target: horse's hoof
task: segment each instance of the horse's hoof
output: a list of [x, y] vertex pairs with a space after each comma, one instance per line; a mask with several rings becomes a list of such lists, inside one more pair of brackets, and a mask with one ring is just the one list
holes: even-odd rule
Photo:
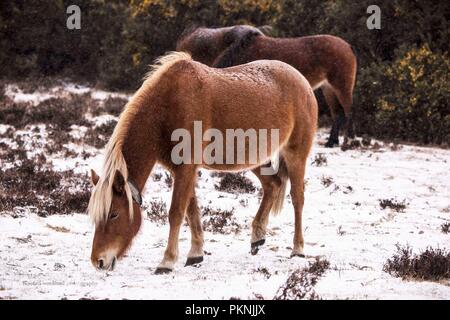
[[155, 273], [156, 275], [167, 274], [173, 271], [171, 270], [173, 269], [165, 268], [158, 268], [160, 267], [156, 268]]
[[338, 142], [334, 142], [328, 141], [329, 142], [325, 143], [325, 147], [328, 148], [330, 148], [339, 147], [339, 143]]
[[296, 257], [304, 258], [306, 257], [305, 254], [299, 253], [292, 253], [291, 256], [291, 258]]
[[263, 245], [264, 245], [265, 241], [265, 239], [260, 239], [262, 240], [259, 240], [255, 242], [251, 243], [251, 253], [252, 255], [256, 255], [259, 251], [259, 247]]
[[188, 266], [190, 266], [201, 263], [204, 259], [203, 256], [198, 256], [200, 257], [188, 257], [186, 262], [185, 267]]

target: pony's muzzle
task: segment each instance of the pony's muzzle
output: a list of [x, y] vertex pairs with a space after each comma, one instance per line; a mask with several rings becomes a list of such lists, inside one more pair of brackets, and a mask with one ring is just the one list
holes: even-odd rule
[[94, 263], [94, 265], [98, 270], [102, 270], [113, 271], [115, 267], [117, 259], [116, 257], [113, 257], [111, 261], [108, 263], [102, 258], [98, 259], [96, 263]]

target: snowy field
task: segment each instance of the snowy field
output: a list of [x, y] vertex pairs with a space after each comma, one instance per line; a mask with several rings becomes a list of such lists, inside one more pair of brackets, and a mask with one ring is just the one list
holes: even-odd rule
[[[396, 244], [411, 246], [416, 253], [429, 247], [450, 249], [450, 234], [442, 232], [441, 225], [450, 221], [450, 150], [390, 144], [372, 141], [370, 146], [353, 150], [327, 149], [322, 146], [329, 130], [319, 130], [307, 170], [307, 178], [304, 213], [305, 258], [290, 258], [294, 224], [293, 210], [288, 196], [281, 214], [276, 217], [271, 216], [265, 245], [255, 257], [250, 254], [250, 226], [260, 200], [258, 193], [235, 193], [219, 192], [214, 188], [221, 178], [211, 176], [210, 172], [202, 171], [197, 188], [200, 206], [229, 210], [234, 209], [234, 216], [240, 232], [225, 234], [205, 232], [205, 261], [195, 267], [183, 267], [190, 244], [189, 226], [184, 225], [180, 237], [180, 258], [173, 273], [166, 275], [155, 275], [154, 271], [163, 254], [168, 235], [168, 224], [154, 222], [146, 216], [141, 231], [127, 255], [112, 272], [100, 272], [94, 269], [89, 260], [94, 227], [85, 213], [41, 217], [31, 208], [15, 208], [13, 212], [0, 212], [0, 299], [253, 299], [257, 298], [272, 299], [279, 288], [293, 271], [305, 267], [318, 256], [330, 261], [330, 266], [313, 290], [323, 299], [450, 299], [450, 281], [435, 282], [408, 280], [394, 277], [383, 271], [383, 265], [396, 251]], [[102, 160], [101, 149], [82, 145], [70, 145], [70, 149], [77, 151], [88, 149], [90, 156], [76, 156], [68, 159], [57, 153], [47, 157], [55, 170], [73, 170], [77, 173], [87, 174], [89, 168], [100, 169]], [[31, 101], [34, 106], [46, 99], [67, 93], [78, 94], [91, 93], [92, 99], [105, 100], [109, 93], [71, 85], [38, 93], [24, 93], [16, 87], [8, 86], [5, 92], [7, 98], [19, 102]], [[148, 181], [143, 201], [148, 206], [151, 201], [162, 200], [169, 206], [171, 191], [163, 177], [160, 181], [152, 177], [160, 173], [165, 176], [162, 168], [157, 167]], [[31, 125], [20, 133], [26, 141], [39, 131], [44, 140], [36, 143], [45, 145], [45, 126]], [[406, 205], [403, 212], [379, 206], [382, 199], [393, 199]], [[13, 143], [4, 134], [10, 127], [0, 123], [0, 140], [5, 146]], [[92, 117], [93, 124], [105, 121], [107, 115]], [[72, 127], [72, 134], [82, 134], [86, 128]], [[258, 180], [248, 173], [248, 177], [259, 187]], [[319, 156], [327, 161], [321, 164], [315, 161]], [[2, 166], [12, 165], [2, 159]], [[36, 144], [28, 152], [36, 152]]]

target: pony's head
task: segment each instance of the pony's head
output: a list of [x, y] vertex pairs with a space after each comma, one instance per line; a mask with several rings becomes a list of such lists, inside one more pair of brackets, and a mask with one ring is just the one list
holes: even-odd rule
[[248, 38], [249, 34], [255, 36], [264, 35], [258, 28], [247, 25], [237, 25], [237, 26], [218, 28], [189, 28], [182, 34], [177, 43], [177, 51], [189, 52], [193, 59], [208, 65], [212, 66], [217, 57], [225, 50], [231, 46], [241, 43], [242, 39]]
[[[112, 187], [109, 195], [102, 195], [110, 199], [110, 208], [106, 210], [106, 214], [96, 215], [90, 212], [95, 224], [95, 231], [92, 248], [91, 259], [93, 265], [98, 269], [111, 270], [114, 268], [116, 261], [122, 257], [131, 244], [133, 239], [139, 231], [141, 224], [141, 219], [140, 206], [141, 200], [140, 195], [133, 183], [127, 182], [120, 171], [116, 169], [112, 182]], [[94, 185], [94, 190], [90, 200], [95, 202], [96, 190], [98, 193], [102, 182], [99, 176], [91, 169], [91, 178]], [[129, 193], [131, 193], [131, 207], [130, 204]], [[97, 210], [102, 209], [98, 205]]]

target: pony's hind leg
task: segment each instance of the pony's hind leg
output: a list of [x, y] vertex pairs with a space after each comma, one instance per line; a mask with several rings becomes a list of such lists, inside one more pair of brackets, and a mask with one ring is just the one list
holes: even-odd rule
[[321, 89], [327, 103], [329, 107], [333, 122], [331, 131], [327, 142], [325, 145], [326, 147], [331, 148], [339, 145], [339, 133], [341, 128], [345, 123], [346, 120], [344, 111], [340, 105], [339, 101], [331, 86], [328, 84], [324, 84]]
[[185, 214], [187, 208], [193, 195], [193, 191], [195, 186], [196, 174], [196, 169], [194, 166], [182, 165], [174, 172], [174, 185], [171, 206], [169, 212], [169, 223], [170, 227], [168, 243], [165, 251], [163, 260], [158, 266], [155, 272], [157, 274], [167, 273], [172, 271], [177, 260], [178, 256], [178, 247], [179, 233]]
[[349, 138], [354, 140], [354, 129], [352, 113], [351, 109], [353, 101], [352, 96], [352, 90], [348, 89], [349, 90], [344, 90], [336, 91], [336, 95], [342, 107], [343, 117], [340, 122], [339, 127], [344, 129], [344, 144], [346, 144]]
[[274, 175], [261, 175], [260, 168], [256, 168], [251, 171], [257, 176], [261, 183], [263, 190], [263, 197], [260, 206], [254, 219], [252, 223], [251, 250], [251, 254], [254, 255], [258, 254], [259, 249], [265, 242], [266, 228], [268, 223], [269, 217], [270, 212], [274, 202], [276, 196], [281, 186], [281, 179]]
[[201, 216], [194, 190], [194, 194], [191, 200], [189, 206], [187, 210], [187, 217], [189, 225], [191, 232], [191, 248], [188, 254], [187, 260], [185, 266], [193, 265], [202, 262], [204, 253], [203, 248], [204, 240], [203, 235], [203, 231], [200, 216]]
[[281, 155], [279, 158], [279, 166], [276, 174], [270, 175], [265, 175], [261, 173], [261, 167], [251, 170], [257, 176], [261, 183], [263, 188], [263, 197], [260, 206], [252, 224], [251, 252], [253, 255], [257, 254], [259, 247], [265, 243], [265, 238], [266, 230], [269, 218], [269, 213], [272, 211], [276, 216], [281, 210], [284, 202], [286, 186], [288, 178], [288, 174], [286, 164], [284, 159]]
[[353, 92], [355, 84], [356, 76], [356, 61], [353, 61], [348, 67], [346, 72], [336, 73], [328, 79], [328, 89], [324, 89], [327, 91], [331, 91], [336, 97], [339, 103], [342, 108], [343, 114], [343, 120], [340, 121], [342, 122], [339, 127], [343, 127], [344, 131], [344, 144], [347, 143], [348, 138], [353, 139], [354, 137], [354, 128], [352, 116], [353, 96]]

